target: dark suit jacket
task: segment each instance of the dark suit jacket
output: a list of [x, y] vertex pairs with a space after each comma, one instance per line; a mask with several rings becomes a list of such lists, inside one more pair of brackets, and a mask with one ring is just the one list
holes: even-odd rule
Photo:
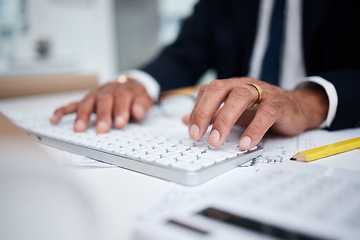
[[[194, 85], [201, 75], [209, 68], [215, 69], [220, 79], [234, 77], [245, 76], [249, 70], [249, 63], [255, 38], [259, 6], [259, 0], [201, 0], [196, 6], [193, 15], [184, 21], [182, 29], [178, 38], [174, 43], [166, 48], [152, 61], [142, 68], [156, 79], [164, 90], [185, 86]], [[303, 0], [303, 49], [307, 76], [321, 76], [335, 85], [339, 99], [337, 113], [330, 129], [336, 129], [360, 126], [360, 108], [359, 104], [360, 88], [360, 27], [359, 0]]]

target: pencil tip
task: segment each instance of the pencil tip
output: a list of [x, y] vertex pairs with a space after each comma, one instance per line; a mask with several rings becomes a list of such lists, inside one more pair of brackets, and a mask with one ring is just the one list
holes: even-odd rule
[[291, 158], [289, 159], [295, 161], [298, 159], [293, 157]]

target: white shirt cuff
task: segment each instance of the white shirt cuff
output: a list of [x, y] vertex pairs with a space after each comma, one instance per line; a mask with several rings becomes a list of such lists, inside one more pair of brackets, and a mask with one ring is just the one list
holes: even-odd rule
[[148, 94], [155, 102], [158, 100], [160, 93], [160, 86], [159, 84], [152, 76], [145, 72], [140, 70], [135, 69], [131, 69], [123, 72], [120, 74], [125, 74], [131, 78], [142, 84], [146, 90]]
[[328, 97], [329, 103], [329, 107], [327, 117], [325, 121], [320, 125], [321, 128], [328, 127], [330, 126], [335, 117], [337, 109], [338, 103], [338, 97], [335, 86], [330, 82], [323, 78], [318, 76], [312, 76], [305, 78], [302, 82], [298, 84], [296, 88], [302, 88], [306, 86], [306, 84], [311, 83], [315, 83], [323, 87]]

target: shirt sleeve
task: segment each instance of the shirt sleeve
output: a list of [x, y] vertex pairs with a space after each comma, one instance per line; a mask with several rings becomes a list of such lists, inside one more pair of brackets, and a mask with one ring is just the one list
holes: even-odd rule
[[330, 127], [330, 126], [334, 119], [336, 114], [338, 103], [338, 97], [337, 92], [335, 87], [332, 83], [321, 77], [317, 76], [311, 76], [306, 78], [301, 82], [297, 85], [296, 89], [299, 89], [304, 88], [308, 85], [312, 83], [318, 84], [319, 85], [324, 88], [325, 91], [328, 97], [329, 103], [329, 107], [326, 120], [320, 125], [321, 128], [325, 128]]

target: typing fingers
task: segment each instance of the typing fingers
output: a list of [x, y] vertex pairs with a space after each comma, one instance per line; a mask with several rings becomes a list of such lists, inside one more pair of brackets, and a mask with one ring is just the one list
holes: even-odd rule
[[[284, 119], [284, 113], [283, 109], [288, 109], [287, 105], [291, 105], [284, 91], [279, 88], [252, 78], [233, 78], [235, 79], [217, 80], [212, 82], [205, 87], [199, 95], [193, 111], [190, 116], [186, 116], [182, 119], [189, 127], [189, 134], [192, 139], [197, 140], [202, 137], [211, 123], [213, 124], [208, 140], [209, 144], [214, 147], [219, 146], [225, 141], [234, 124], [241, 123], [246, 123], [247, 127], [239, 142], [239, 147], [244, 150], [250, 149], [255, 146], [274, 123], [282, 122], [278, 119]], [[259, 96], [262, 101], [261, 106], [253, 107], [259, 100]], [[249, 83], [256, 83], [257, 87], [249, 85]], [[261, 97], [259, 91], [262, 91]], [[264, 91], [264, 99], [262, 97]]]
[[119, 87], [115, 93], [114, 96], [115, 96], [114, 115], [114, 123], [116, 128], [121, 128], [125, 126], [129, 121], [130, 117], [130, 108], [132, 101], [133, 95], [130, 89], [121, 87]]
[[96, 95], [95, 93], [91, 93], [85, 97], [79, 104], [77, 110], [77, 114], [74, 125], [74, 131], [77, 132], [81, 132], [85, 131], [88, 125], [90, 116], [94, 109], [96, 101]]
[[97, 88], [88, 94], [85, 98], [78, 102], [67, 105], [56, 110], [50, 120], [53, 124], [58, 123], [65, 114], [76, 113], [76, 117], [74, 125], [74, 132], [82, 132], [88, 127], [90, 115], [94, 112], [96, 113], [96, 131], [99, 133], [103, 133], [108, 132], [112, 125], [112, 121], [114, 120], [115, 127], [120, 128], [124, 127], [129, 121], [132, 116], [136, 120], [143, 119], [148, 111], [154, 103], [150, 96], [147, 93], [143, 85], [134, 81], [120, 82], [111, 82]]
[[79, 105], [79, 102], [76, 102], [69, 104], [63, 107], [61, 107], [55, 110], [52, 117], [51, 116], [50, 122], [53, 124], [55, 124], [59, 122], [63, 116], [68, 114], [76, 112]]
[[240, 140], [239, 145], [240, 149], [245, 150], [251, 149], [253, 147], [261, 140], [264, 135], [280, 116], [279, 108], [270, 104], [264, 104], [259, 107], [253, 119], [247, 127]]
[[246, 109], [254, 103], [257, 99], [257, 91], [251, 86], [244, 84], [237, 87], [233, 88], [228, 95], [228, 97], [224, 104], [222, 108], [215, 118], [212, 129], [209, 136], [208, 140], [209, 144], [216, 147], [220, 145], [224, 142], [230, 131], [233, 126], [237, 121]]
[[118, 128], [124, 127], [129, 121], [131, 116], [136, 120], [140, 120], [144, 118], [149, 109], [153, 106], [154, 102], [146, 92], [145, 88], [140, 84], [135, 82], [135, 83], [131, 82], [131, 83], [124, 84], [119, 86], [115, 94], [115, 98], [114, 115], [115, 126]]
[[131, 110], [131, 113], [135, 120], [140, 120], [144, 118], [148, 111], [154, 103], [153, 102], [148, 95], [137, 95], [134, 100]]
[[201, 92], [198, 97], [193, 110], [190, 116], [189, 127], [189, 136], [194, 140], [198, 140], [202, 138], [212, 120], [215, 113], [218, 109], [227, 96], [232, 84], [230, 80], [214, 80], [205, 87], [201, 88]]
[[133, 103], [131, 107], [131, 114], [135, 120], [140, 120], [144, 118], [149, 109], [153, 106], [154, 102], [146, 92], [145, 88], [141, 84], [137, 83], [135, 83], [134, 87], [136, 87], [135, 95], [134, 98]]
[[[112, 123], [112, 115], [114, 103], [113, 93], [114, 91], [114, 87], [115, 87], [117, 83], [111, 83], [104, 85], [98, 92], [96, 96], [96, 120], [96, 132], [101, 133], [103, 133], [108, 132], [111, 127]], [[89, 109], [86, 109], [87, 114]]]

